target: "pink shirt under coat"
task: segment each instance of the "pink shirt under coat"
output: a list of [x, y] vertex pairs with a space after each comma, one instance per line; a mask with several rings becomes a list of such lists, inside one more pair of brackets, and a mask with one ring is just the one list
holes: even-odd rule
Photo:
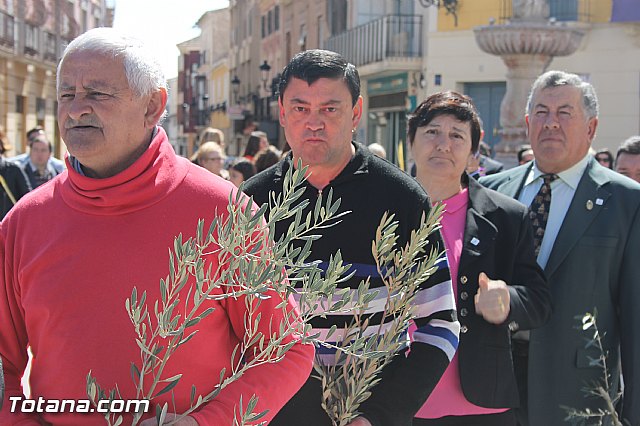
[[[458, 366], [459, 362], [457, 352], [432, 393], [415, 417], [419, 418], [434, 419], [446, 416], [457, 416], [502, 413], [508, 409], [490, 409], [477, 406], [468, 401], [464, 396], [461, 386]], [[443, 238], [452, 279], [453, 290], [457, 301], [458, 271], [462, 248], [466, 221], [466, 214], [469, 200], [467, 187], [457, 194], [443, 201], [445, 208], [441, 220], [442, 227], [441, 232]]]

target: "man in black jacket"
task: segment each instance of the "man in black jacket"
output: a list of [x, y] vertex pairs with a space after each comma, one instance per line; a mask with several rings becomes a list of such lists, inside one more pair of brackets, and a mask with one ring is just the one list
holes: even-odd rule
[[[382, 319], [386, 290], [376, 268], [371, 249], [377, 227], [385, 211], [394, 213], [399, 225], [397, 232], [400, 247], [409, 240], [411, 232], [419, 226], [422, 214], [430, 209], [430, 203], [425, 193], [416, 182], [390, 163], [375, 156], [365, 146], [351, 141], [361, 117], [362, 107], [359, 78], [355, 67], [335, 52], [310, 50], [296, 55], [283, 71], [279, 89], [279, 115], [291, 152], [285, 159], [246, 182], [245, 190], [259, 204], [267, 203], [270, 193], [282, 193], [284, 175], [301, 160], [308, 169], [303, 198], [309, 200], [308, 213], [319, 197], [325, 199], [331, 189], [334, 199], [341, 198], [341, 211], [350, 211], [337, 225], [319, 231], [323, 237], [313, 242], [311, 260], [319, 260], [322, 266], [337, 250], [341, 251], [344, 262], [352, 265], [353, 277], [343, 283], [345, 287], [356, 288], [361, 280], [370, 277], [370, 286], [380, 292], [369, 318], [371, 329], [377, 329]], [[370, 398], [360, 406], [361, 416], [351, 422], [349, 426], [385, 425], [408, 426], [441, 377], [457, 348], [459, 324], [456, 318], [449, 272], [445, 262], [440, 262], [440, 269], [422, 285], [416, 298], [416, 334], [408, 355], [399, 353], [383, 370], [380, 383], [374, 387]], [[330, 426], [331, 422], [321, 407], [322, 393], [321, 381], [311, 376], [305, 385], [272, 421], [270, 425]], [[352, 315], [328, 315], [312, 324], [315, 332], [325, 335], [332, 326], [342, 328], [350, 322]], [[335, 353], [323, 347], [318, 349], [317, 359], [326, 364], [335, 364]], [[444, 250], [440, 237], [437, 233], [432, 238], [433, 247]], [[278, 223], [276, 239], [288, 229], [288, 223]]]

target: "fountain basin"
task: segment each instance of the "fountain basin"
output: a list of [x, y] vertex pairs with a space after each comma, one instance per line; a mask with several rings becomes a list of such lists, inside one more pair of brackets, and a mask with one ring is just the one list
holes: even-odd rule
[[522, 22], [516, 24], [494, 25], [481, 26], [474, 28], [476, 42], [480, 49], [487, 53], [500, 56], [525, 54], [534, 55], [565, 56], [573, 54], [578, 48], [582, 39], [585, 34], [585, 30], [578, 28], [552, 25], [545, 23]]

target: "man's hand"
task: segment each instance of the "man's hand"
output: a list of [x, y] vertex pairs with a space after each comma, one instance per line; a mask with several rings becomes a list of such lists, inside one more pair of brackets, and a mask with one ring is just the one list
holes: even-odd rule
[[493, 324], [501, 324], [507, 319], [510, 309], [510, 297], [507, 284], [501, 280], [491, 280], [484, 272], [480, 272], [478, 281], [479, 287], [477, 294], [474, 297], [476, 313], [483, 316], [486, 321]]
[[[179, 426], [198, 426], [197, 422], [193, 417], [187, 416], [182, 418], [177, 422], [172, 425]], [[145, 420], [138, 425], [142, 426], [158, 426], [155, 417], [151, 418]], [[176, 414], [168, 413], [165, 418], [165, 422], [173, 421], [177, 416]]]
[[372, 426], [370, 422], [365, 418], [363, 417], [358, 417], [353, 420], [353, 421], [346, 425], [349, 426]]

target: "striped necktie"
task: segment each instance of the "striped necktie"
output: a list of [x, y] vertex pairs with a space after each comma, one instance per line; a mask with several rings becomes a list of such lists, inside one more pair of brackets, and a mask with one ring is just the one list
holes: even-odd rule
[[534, 244], [536, 257], [538, 256], [544, 235], [549, 213], [551, 201], [551, 184], [558, 176], [554, 174], [545, 174], [541, 176], [543, 179], [543, 184], [534, 198], [529, 208], [529, 216], [532, 223], [534, 234]]

